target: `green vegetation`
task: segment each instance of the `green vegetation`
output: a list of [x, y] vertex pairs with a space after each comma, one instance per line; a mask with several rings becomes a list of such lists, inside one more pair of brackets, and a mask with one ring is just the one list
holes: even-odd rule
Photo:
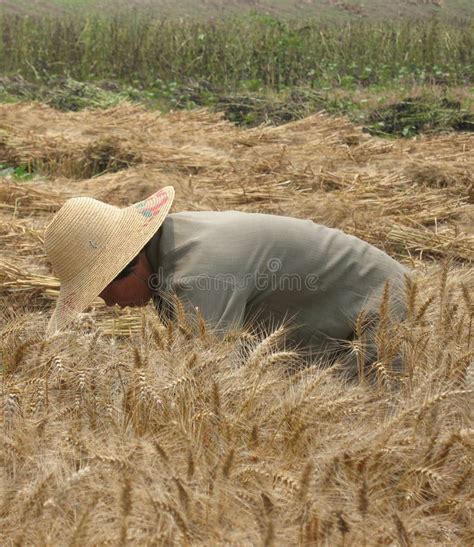
[[401, 136], [411, 136], [423, 132], [451, 129], [457, 130], [474, 131], [474, 115], [462, 109], [460, 101], [453, 101], [445, 98], [439, 99], [428, 97], [409, 97], [398, 103], [385, 106], [370, 113], [367, 119], [371, 133], [383, 135], [390, 134]]
[[17, 179], [24, 181], [30, 180], [35, 176], [31, 171], [28, 166], [24, 165], [17, 167], [11, 167], [0, 163], [0, 178], [6, 177], [8, 176], [12, 176]]
[[5, 102], [12, 102], [16, 100], [34, 100], [43, 102], [54, 108], [64, 111], [77, 111], [87, 108], [107, 108], [115, 106], [125, 100], [132, 100], [144, 97], [130, 87], [129, 92], [117, 83], [107, 82], [102, 85], [76, 81], [70, 78], [58, 78], [54, 77], [30, 82], [19, 76], [14, 77], [0, 79], [0, 101]]
[[[224, 111], [231, 121], [250, 126], [265, 122], [278, 124], [300, 118], [319, 110], [346, 114], [373, 134], [409, 136], [422, 132], [452, 129], [473, 130], [474, 116], [472, 88], [474, 84], [474, 22], [433, 19], [403, 20], [394, 23], [358, 20], [337, 24], [320, 21], [287, 22], [259, 14], [212, 21], [182, 21], [153, 19], [138, 10], [131, 15], [88, 16], [79, 13], [74, 16], [23, 17], [5, 14], [0, 18], [0, 100], [4, 102], [18, 100], [39, 100], [61, 110], [80, 110], [87, 107], [111, 107], [125, 100], [145, 102], [149, 107], [164, 110], [205, 106]], [[454, 88], [464, 90], [453, 94]]]
[[56, 17], [40, 18], [5, 15], [0, 18], [0, 71], [4, 74], [20, 73], [26, 78], [42, 79], [46, 76], [68, 76], [80, 81], [95, 79], [113, 79], [144, 87], [155, 87], [174, 82], [205, 81], [229, 89], [245, 87], [255, 90], [266, 87], [279, 90], [285, 87], [304, 84], [319, 88], [398, 84], [402, 82], [436, 83], [456, 85], [474, 81], [474, 23], [450, 23], [437, 20], [405, 20], [398, 23], [353, 21], [343, 25], [334, 25], [317, 21], [302, 23], [288, 23], [261, 15], [207, 22], [174, 22], [148, 18], [138, 12], [134, 15], [102, 17]]
[[[351, 18], [378, 19], [394, 19], [404, 17], [428, 17], [434, 15], [445, 18], [466, 18], [474, 16], [474, 5], [471, 0], [314, 0], [178, 0], [132, 0], [59, 0], [36, 0], [34, 5], [35, 13], [70, 13], [86, 9], [91, 13], [115, 13], [120, 10], [129, 12], [136, 9], [145, 10], [152, 15], [168, 18], [208, 19], [210, 16], [215, 18], [238, 14], [247, 14], [255, 11], [276, 17], [289, 19], [293, 18], [306, 19], [310, 17], [321, 17], [335, 21], [347, 20]], [[2, 6], [6, 11], [18, 13], [32, 14], [32, 0], [4, 0]]]

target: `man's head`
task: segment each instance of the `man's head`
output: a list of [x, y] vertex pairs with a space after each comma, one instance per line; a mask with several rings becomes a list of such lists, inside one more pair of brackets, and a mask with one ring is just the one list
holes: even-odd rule
[[[148, 198], [124, 208], [119, 208], [89, 197], [72, 198], [66, 201], [46, 228], [44, 237], [45, 251], [53, 270], [60, 282], [59, 298], [47, 328], [48, 334], [58, 332], [74, 320], [75, 316], [89, 306], [97, 296], [101, 295], [107, 304], [132, 305], [145, 305], [153, 294], [148, 284], [151, 269], [143, 249], [163, 224], [173, 202], [174, 189], [169, 186], [156, 192]], [[120, 275], [126, 265], [138, 254], [137, 262]]]
[[144, 306], [151, 298], [153, 294], [149, 284], [152, 271], [144, 250], [142, 250], [112, 281], [99, 295], [105, 302], [108, 307], [117, 304], [121, 307], [130, 306]]

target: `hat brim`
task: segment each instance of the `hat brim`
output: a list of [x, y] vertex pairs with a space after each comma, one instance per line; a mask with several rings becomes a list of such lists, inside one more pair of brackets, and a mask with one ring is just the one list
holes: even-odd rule
[[87, 271], [82, 271], [72, 279], [61, 285], [56, 306], [47, 327], [47, 334], [52, 335], [63, 329], [74, 320], [75, 316], [89, 306], [105, 288], [142, 249], [159, 229], [168, 214], [173, 202], [175, 193], [173, 186], [166, 186], [146, 199], [120, 210], [119, 220], [114, 231], [110, 235], [104, 248], [98, 255], [97, 259]]

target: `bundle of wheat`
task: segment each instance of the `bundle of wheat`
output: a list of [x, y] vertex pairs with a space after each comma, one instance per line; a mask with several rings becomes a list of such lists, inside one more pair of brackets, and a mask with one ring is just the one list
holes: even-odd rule
[[[105, 110], [84, 111], [79, 113], [62, 113], [43, 105], [23, 104], [0, 106], [0, 116], [3, 128], [1, 146], [6, 163], [13, 165], [26, 165], [31, 169], [53, 176], [65, 176], [71, 178], [86, 178], [103, 173], [120, 170], [139, 163], [171, 164], [184, 170], [213, 164], [213, 158], [200, 153], [199, 147], [205, 147], [207, 140], [213, 141], [216, 149], [219, 141], [222, 147], [225, 133], [233, 134], [236, 130], [229, 124], [223, 123], [218, 115], [212, 115], [204, 111], [195, 113], [187, 117], [184, 128], [179, 116], [173, 115], [165, 120], [160, 114], [147, 112], [144, 108], [123, 103], [116, 107]], [[180, 145], [183, 136], [192, 143], [185, 146]], [[175, 146], [166, 146], [171, 138]]]
[[[49, 185], [44, 184], [32, 184], [21, 182], [16, 182], [6, 177], [0, 184], [0, 210], [6, 211], [10, 213], [12, 217], [16, 217], [20, 213], [25, 215], [27, 214], [50, 213], [56, 211], [61, 206], [65, 199], [65, 196], [59, 193]], [[67, 190], [63, 193], [67, 195]]]
[[0, 279], [2, 287], [2, 292], [6, 292], [13, 295], [18, 292], [23, 293], [37, 293], [41, 298], [52, 299], [56, 299], [58, 294], [59, 286], [58, 280], [54, 277], [47, 275], [43, 275], [36, 273], [30, 273], [24, 262], [22, 264], [19, 260], [16, 264], [0, 259]]
[[23, 256], [37, 256], [43, 254], [43, 237], [42, 230], [37, 228], [34, 223], [29, 219], [12, 217], [11, 215], [0, 215], [0, 241], [3, 250]]
[[443, 188], [447, 189], [449, 193], [456, 194], [467, 195], [472, 204], [474, 201], [474, 162], [470, 161], [448, 162], [420, 161], [410, 163], [404, 168], [404, 172], [408, 179], [422, 186], [430, 188]]

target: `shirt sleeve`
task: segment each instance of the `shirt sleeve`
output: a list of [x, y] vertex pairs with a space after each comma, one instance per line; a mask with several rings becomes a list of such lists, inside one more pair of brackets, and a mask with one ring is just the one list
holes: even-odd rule
[[183, 304], [186, 312], [195, 316], [198, 310], [205, 322], [218, 333], [223, 333], [230, 329], [242, 327], [244, 322], [246, 299], [245, 291], [236, 286], [235, 281], [223, 278], [208, 276], [187, 276], [173, 281], [173, 291]]

